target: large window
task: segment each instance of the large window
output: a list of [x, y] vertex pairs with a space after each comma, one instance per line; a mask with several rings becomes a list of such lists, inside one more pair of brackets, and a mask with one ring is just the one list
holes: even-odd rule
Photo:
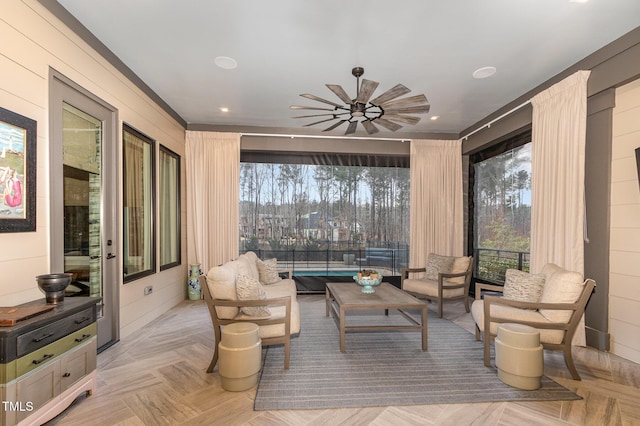
[[351, 276], [360, 269], [373, 268], [381, 270], [384, 275], [399, 275], [399, 269], [408, 265], [409, 215], [409, 168], [400, 166], [371, 167], [367, 166], [243, 162], [241, 166], [240, 199], [240, 252], [254, 250], [263, 258], [277, 257], [281, 266], [292, 267], [296, 276]]
[[528, 270], [529, 264], [531, 209], [531, 151], [530, 132], [503, 143], [496, 148], [472, 157], [471, 172], [473, 187], [473, 209], [471, 213], [474, 219], [472, 225], [474, 231], [472, 237], [474, 255], [477, 267], [475, 273], [476, 280], [503, 284], [506, 268]]
[[124, 281], [126, 282], [155, 273], [154, 199], [154, 182], [155, 178], [154, 163], [154, 141], [146, 136], [125, 125], [123, 132], [123, 142], [124, 186], [123, 190], [124, 206], [123, 216], [124, 242]]
[[175, 153], [161, 145], [159, 153], [159, 220], [160, 266], [161, 270], [167, 269], [180, 264], [180, 238], [180, 157]]

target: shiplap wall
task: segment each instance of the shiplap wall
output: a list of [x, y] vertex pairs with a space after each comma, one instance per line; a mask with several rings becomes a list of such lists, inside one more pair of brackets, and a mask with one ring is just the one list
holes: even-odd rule
[[[127, 123], [184, 157], [185, 129], [75, 34], [34, 0], [3, 0], [0, 9], [0, 106], [37, 121], [37, 232], [0, 234], [0, 306], [11, 306], [44, 297], [35, 284], [34, 276], [50, 272], [49, 233], [49, 123], [49, 71], [51, 67], [116, 108], [118, 112], [120, 135], [123, 121]], [[186, 264], [124, 285], [121, 279], [117, 284], [120, 288], [120, 338], [134, 332], [186, 298]], [[186, 259], [185, 226], [186, 221], [182, 221], [183, 250], [182, 259]], [[143, 296], [144, 287], [152, 284], [155, 288], [151, 295]], [[117, 172], [121, 183], [122, 170], [120, 165]], [[184, 167], [182, 167], [182, 183], [185, 184]], [[183, 197], [182, 203], [183, 217], [186, 203]], [[119, 154], [121, 159], [121, 145], [119, 141]]]
[[616, 89], [616, 105], [613, 115], [612, 167], [611, 190], [610, 288], [609, 301], [609, 329], [611, 336], [611, 352], [640, 364], [640, 182], [637, 172], [635, 149], [640, 147], [640, 79]]

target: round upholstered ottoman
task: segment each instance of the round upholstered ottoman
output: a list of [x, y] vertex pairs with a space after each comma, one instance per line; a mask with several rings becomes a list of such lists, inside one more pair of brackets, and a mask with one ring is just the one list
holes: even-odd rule
[[219, 352], [219, 373], [221, 377], [222, 386], [225, 390], [232, 391], [242, 391], [250, 388], [257, 384], [259, 372], [261, 367], [261, 340], [258, 334], [259, 329], [257, 325], [252, 323], [235, 323], [223, 327], [221, 333], [221, 341], [218, 346]]
[[510, 386], [526, 390], [535, 390], [541, 386], [541, 379], [544, 370], [543, 355], [543, 347], [540, 343], [540, 335], [537, 329], [524, 325], [507, 323], [499, 325], [495, 342], [495, 360], [499, 379]]

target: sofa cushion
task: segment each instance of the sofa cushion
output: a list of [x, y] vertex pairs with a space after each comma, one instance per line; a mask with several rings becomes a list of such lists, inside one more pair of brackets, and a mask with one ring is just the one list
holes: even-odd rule
[[425, 278], [429, 280], [438, 280], [439, 273], [450, 273], [452, 269], [455, 258], [451, 256], [442, 256], [434, 253], [430, 253], [427, 261], [425, 274]]
[[259, 279], [259, 274], [257, 266], [258, 257], [254, 252], [248, 251], [239, 257], [246, 260], [249, 268], [249, 276], [255, 279]]
[[253, 258], [246, 253], [240, 256], [236, 261], [238, 265], [237, 272], [238, 275], [244, 275], [253, 279], [259, 280], [259, 276], [257, 267], [255, 264], [255, 260], [251, 259]]
[[540, 301], [545, 281], [545, 274], [532, 274], [515, 269], [507, 269], [504, 287], [504, 298], [511, 300], [536, 303]]
[[277, 262], [277, 258], [274, 258], [265, 260], [257, 259], [257, 265], [259, 276], [259, 281], [265, 285], [269, 285], [280, 282], [282, 280], [278, 273]]
[[[491, 304], [491, 317], [497, 317], [509, 320], [514, 320], [529, 321], [542, 324], [551, 322], [539, 312], [535, 310], [523, 309], [503, 305]], [[484, 300], [475, 300], [471, 307], [471, 314], [480, 330], [484, 331]], [[552, 330], [540, 328], [540, 340], [544, 343], [561, 343], [564, 336], [563, 330]], [[491, 322], [491, 333], [496, 335], [499, 323]]]
[[292, 298], [292, 301], [296, 300], [296, 295], [297, 291], [295, 283], [292, 279], [284, 279], [279, 282], [274, 284], [268, 285], [263, 287], [268, 299], [288, 296]]
[[[223, 265], [211, 268], [207, 274], [207, 283], [211, 294], [213, 298], [223, 300], [237, 300], [236, 285], [236, 279], [238, 268], [238, 261], [230, 261]], [[238, 313], [238, 307], [219, 307], [216, 308], [217, 316], [222, 319], [233, 319]]]
[[[273, 324], [271, 325], [263, 325], [259, 326], [259, 337], [263, 339], [282, 336], [284, 335], [284, 324]], [[292, 301], [291, 306], [290, 331], [291, 336], [300, 332], [300, 311], [298, 302]], [[286, 306], [272, 306], [270, 309], [272, 319], [283, 318], [286, 314]], [[252, 318], [251, 317], [241, 313], [237, 317], [237, 319], [243, 319], [247, 320]]]
[[[238, 275], [236, 281], [236, 289], [238, 300], [265, 300], [267, 297], [262, 284], [257, 280], [245, 275]], [[257, 317], [268, 317], [272, 314], [267, 306], [257, 306], [253, 307], [241, 307], [241, 311], [248, 316]]]
[[[453, 273], [463, 273], [467, 271], [471, 258], [464, 256], [462, 257], [455, 257], [453, 263], [452, 268], [450, 272]], [[452, 284], [464, 284], [465, 280], [464, 276], [460, 277], [450, 278], [446, 281]]]
[[[540, 303], [575, 303], [580, 296], [584, 287], [584, 280], [581, 273], [566, 270], [554, 264], [547, 264], [543, 269], [546, 278]], [[540, 313], [551, 322], [567, 322], [570, 320], [572, 311], [564, 310], [558, 310], [540, 309]]]

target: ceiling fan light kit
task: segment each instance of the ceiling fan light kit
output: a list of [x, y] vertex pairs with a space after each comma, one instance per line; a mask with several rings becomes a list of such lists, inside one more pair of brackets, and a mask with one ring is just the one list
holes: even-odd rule
[[398, 123], [414, 125], [420, 121], [420, 117], [416, 117], [406, 114], [424, 114], [429, 112], [430, 104], [424, 94], [403, 98], [399, 98], [411, 91], [402, 84], [398, 84], [372, 100], [371, 98], [380, 83], [363, 78], [361, 85], [360, 78], [364, 73], [363, 67], [354, 67], [351, 74], [356, 78], [356, 96], [352, 99], [340, 85], [326, 84], [327, 88], [333, 92], [344, 104], [337, 103], [311, 94], [301, 94], [302, 97], [332, 106], [332, 108], [327, 108], [292, 105], [291, 109], [300, 110], [328, 111], [327, 113], [297, 116], [293, 118], [303, 118], [326, 117], [320, 120], [303, 125], [307, 127], [335, 120], [339, 120], [323, 130], [324, 132], [333, 130], [345, 123], [348, 124], [345, 134], [354, 134], [359, 122], [368, 134], [373, 134], [379, 131], [378, 125], [395, 132], [404, 126]]

